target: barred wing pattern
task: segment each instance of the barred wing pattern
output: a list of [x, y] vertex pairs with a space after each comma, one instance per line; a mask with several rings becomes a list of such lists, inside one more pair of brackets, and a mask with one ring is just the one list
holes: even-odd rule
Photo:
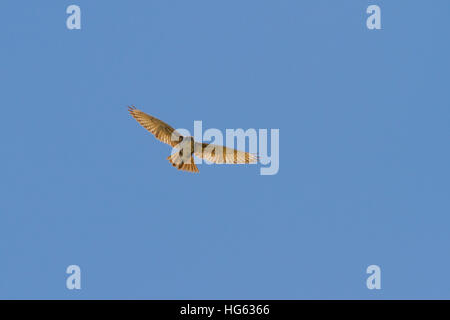
[[196, 142], [195, 145], [194, 152], [195, 156], [217, 164], [241, 164], [256, 163], [258, 159], [258, 156], [254, 154], [218, 145], [213, 144], [201, 143]]
[[133, 106], [127, 108], [132, 117], [143, 127], [149, 131], [160, 141], [175, 147], [182, 141], [183, 137], [173, 128], [169, 125], [164, 122], [141, 111], [137, 109]]

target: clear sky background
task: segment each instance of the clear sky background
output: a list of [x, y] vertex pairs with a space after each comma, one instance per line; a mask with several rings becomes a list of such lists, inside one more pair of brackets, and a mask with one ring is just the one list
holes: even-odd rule
[[[449, 27], [450, 2], [446, 0], [422, 1], [343, 0], [149, 1], [0, 1], [0, 147], [0, 298], [121, 299], [332, 299], [450, 298], [450, 176]], [[129, 116], [125, 107], [130, 103], [178, 128], [193, 129], [193, 120], [203, 120], [203, 128], [280, 128], [280, 171], [275, 176], [260, 176], [258, 166], [199, 166], [200, 175], [176, 171], [166, 160], [171, 148], [155, 139]], [[366, 7], [372, 3], [382, 7], [382, 30], [373, 31], [366, 29]], [[65, 269], [73, 263], [82, 267], [82, 290], [67, 290]], [[72, 3], [82, 7], [82, 30], [66, 29], [66, 7]], [[382, 267], [381, 291], [366, 289], [366, 268], [373, 263]]]

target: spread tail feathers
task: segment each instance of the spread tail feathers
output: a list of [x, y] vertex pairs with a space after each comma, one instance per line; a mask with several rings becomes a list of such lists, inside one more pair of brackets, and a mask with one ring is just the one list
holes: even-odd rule
[[180, 156], [179, 152], [173, 154], [167, 158], [172, 165], [178, 169], [181, 170], [198, 173], [199, 171], [197, 167], [194, 162], [194, 159], [191, 155], [190, 157], [187, 161]]

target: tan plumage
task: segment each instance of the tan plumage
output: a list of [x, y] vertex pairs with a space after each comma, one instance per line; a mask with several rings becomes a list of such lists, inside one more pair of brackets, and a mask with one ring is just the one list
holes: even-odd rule
[[208, 161], [219, 164], [241, 164], [256, 163], [258, 159], [256, 155], [246, 152], [222, 146], [213, 144], [202, 143], [202, 144], [195, 142], [196, 146], [198, 146], [194, 153], [197, 157], [200, 157]]
[[[208, 161], [219, 164], [241, 164], [256, 163], [258, 159], [256, 155], [246, 152], [213, 144], [201, 143], [195, 142], [192, 137], [184, 137], [174, 129], [166, 123], [137, 109], [133, 105], [127, 109], [132, 117], [142, 126], [153, 134], [159, 140], [177, 149], [182, 149], [168, 157], [169, 162], [174, 166], [182, 170], [192, 172], [199, 172], [192, 156], [193, 154]], [[185, 149], [190, 149], [190, 154], [182, 155]]]
[[137, 109], [133, 106], [127, 108], [134, 119], [142, 126], [153, 134], [159, 140], [174, 147], [181, 142], [183, 137], [174, 129], [169, 125], [164, 122], [141, 111]]

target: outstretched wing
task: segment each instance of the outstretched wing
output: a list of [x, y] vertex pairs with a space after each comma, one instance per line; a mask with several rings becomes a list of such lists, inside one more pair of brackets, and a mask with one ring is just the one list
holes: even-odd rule
[[205, 160], [219, 164], [241, 164], [256, 163], [258, 160], [258, 156], [254, 154], [226, 147], [213, 144], [201, 143], [195, 143], [194, 153], [197, 157], [205, 159]]
[[183, 137], [174, 129], [170, 126], [164, 122], [137, 109], [133, 106], [127, 108], [132, 117], [142, 126], [149, 131], [159, 140], [174, 147], [178, 145], [182, 141]]

